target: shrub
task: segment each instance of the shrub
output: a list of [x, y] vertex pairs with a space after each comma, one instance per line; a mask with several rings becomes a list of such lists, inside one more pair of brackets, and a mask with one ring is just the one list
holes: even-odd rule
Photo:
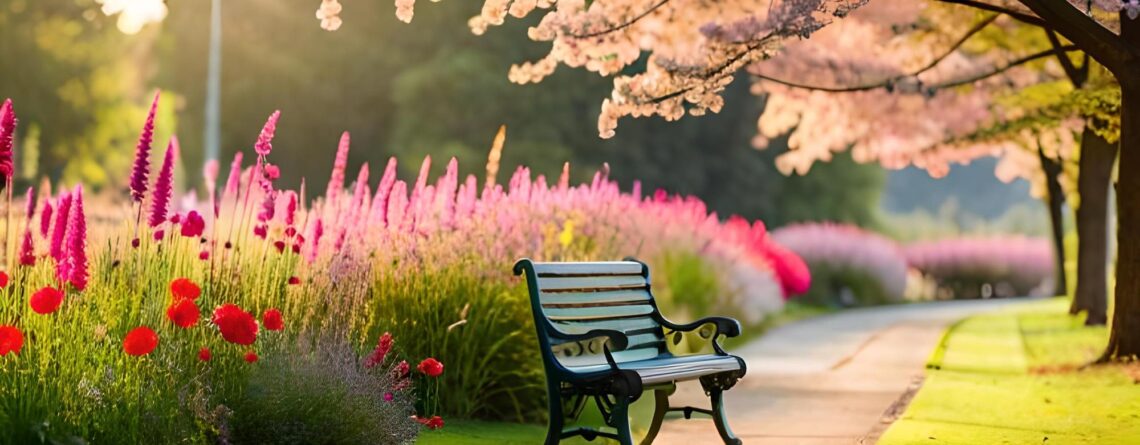
[[914, 243], [905, 248], [909, 263], [928, 277], [934, 280], [943, 294], [955, 298], [1008, 297], [1050, 292], [1053, 284], [1054, 263], [1052, 249], [1048, 241], [1044, 239], [1015, 236], [960, 238]]
[[902, 301], [906, 287], [907, 263], [902, 251], [894, 242], [884, 237], [853, 226], [828, 223], [807, 223], [788, 226], [774, 232], [773, 237], [777, 242], [798, 254], [809, 266], [812, 277], [812, 288], [803, 296], [806, 302], [830, 305], [877, 304]]

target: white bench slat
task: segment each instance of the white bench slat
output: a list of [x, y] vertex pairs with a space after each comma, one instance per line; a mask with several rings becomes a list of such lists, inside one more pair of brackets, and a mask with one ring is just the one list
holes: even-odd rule
[[641, 275], [643, 268], [642, 264], [635, 262], [622, 261], [618, 262], [593, 262], [533, 263], [535, 272], [540, 277], [565, 275], [586, 276], [609, 275]]
[[604, 304], [628, 302], [647, 301], [651, 299], [650, 293], [643, 289], [622, 290], [599, 292], [566, 292], [550, 293], [544, 292], [540, 294], [540, 300], [543, 305], [560, 304], [579, 304], [583, 305], [596, 304], [600, 305]]
[[632, 317], [642, 315], [648, 315], [654, 312], [653, 306], [646, 304], [638, 304], [636, 305], [562, 308], [544, 308], [543, 311], [547, 318], [553, 321], [585, 320], [606, 319], [625, 317]]
[[645, 278], [639, 275], [618, 275], [612, 276], [570, 277], [560, 277], [538, 278], [538, 289], [545, 292], [554, 291], [566, 291], [575, 290], [598, 291], [645, 288], [647, 284]]

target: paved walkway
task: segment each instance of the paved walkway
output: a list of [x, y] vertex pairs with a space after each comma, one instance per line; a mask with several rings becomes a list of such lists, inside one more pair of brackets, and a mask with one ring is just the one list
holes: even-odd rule
[[[731, 427], [746, 444], [801, 444], [805, 445], [873, 444], [892, 419], [896, 401], [919, 385], [925, 363], [946, 327], [955, 321], [976, 313], [995, 310], [1024, 300], [981, 300], [925, 303], [849, 310], [776, 328], [756, 341], [731, 351], [746, 359], [749, 373], [725, 396]], [[720, 444], [713, 422], [702, 420], [672, 420], [666, 422], [654, 444]], [[708, 406], [697, 382], [681, 384], [671, 401], [675, 405]]]

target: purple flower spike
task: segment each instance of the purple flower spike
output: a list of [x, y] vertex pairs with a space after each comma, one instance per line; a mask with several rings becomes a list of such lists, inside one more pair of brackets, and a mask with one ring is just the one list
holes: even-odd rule
[[344, 174], [347, 167], [349, 147], [350, 147], [350, 136], [347, 131], [342, 134], [336, 155], [333, 168], [327, 188], [326, 193], [326, 202], [331, 203], [335, 201], [343, 189], [345, 177]]
[[6, 99], [0, 107], [0, 173], [7, 179], [11, 179], [13, 172], [13, 139], [16, 127], [18, 121], [15, 114], [12, 104], [11, 99]]
[[137, 144], [135, 158], [130, 178], [130, 187], [132, 199], [136, 202], [141, 203], [144, 198], [147, 191], [148, 185], [149, 167], [150, 169], [149, 158], [153, 137], [155, 114], [160, 95], [160, 91], [156, 93]]
[[50, 254], [58, 263], [63, 261], [64, 245], [64, 238], [68, 222], [72, 201], [71, 195], [64, 191], [58, 200], [58, 205], [54, 222], [50, 246]]
[[164, 160], [155, 183], [154, 193], [152, 199], [152, 209], [148, 220], [151, 227], [157, 227], [166, 221], [169, 203], [172, 198], [173, 180], [174, 155], [175, 149], [172, 142], [168, 147], [165, 153]]
[[43, 207], [40, 213], [40, 233], [43, 238], [47, 239], [50, 233], [53, 210], [53, 208], [49, 200], [45, 200]]
[[260, 133], [255, 146], [255, 150], [258, 155], [263, 157], [269, 155], [272, 149], [272, 140], [274, 136], [276, 125], [280, 115], [280, 111], [278, 110], [271, 114]]
[[86, 246], [87, 233], [83, 202], [83, 193], [82, 185], [77, 185], [74, 192], [75, 196], [70, 213], [67, 231], [67, 266], [68, 274], [67, 281], [80, 291], [84, 290], [88, 282], [88, 264], [85, 250]]

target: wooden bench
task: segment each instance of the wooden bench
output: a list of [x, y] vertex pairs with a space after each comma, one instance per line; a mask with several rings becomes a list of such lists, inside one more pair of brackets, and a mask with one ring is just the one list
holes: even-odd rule
[[[651, 425], [642, 444], [650, 444], [655, 437], [667, 412], [680, 410], [687, 419], [695, 412], [711, 415], [725, 444], [740, 444], [728, 426], [723, 403], [723, 392], [729, 389], [746, 373], [744, 360], [724, 352], [718, 341], [721, 336], [732, 337], [740, 335], [740, 324], [735, 320], [722, 317], [708, 317], [686, 324], [674, 324], [661, 315], [650, 291], [648, 266], [633, 259], [617, 262], [581, 262], [545, 263], [522, 259], [513, 268], [517, 276], [525, 273], [546, 374], [550, 417], [545, 444], [558, 444], [561, 439], [577, 436], [592, 440], [599, 436], [615, 439], [624, 445], [633, 445], [627, 408], [646, 391], [654, 391], [656, 405]], [[711, 409], [669, 406], [668, 397], [675, 391], [677, 382], [698, 379], [711, 401]], [[714, 354], [679, 356], [668, 352], [666, 341], [680, 342], [683, 335], [697, 334], [711, 342]], [[567, 422], [576, 420], [590, 397], [594, 399], [607, 425], [617, 433], [586, 427], [565, 428]]]

